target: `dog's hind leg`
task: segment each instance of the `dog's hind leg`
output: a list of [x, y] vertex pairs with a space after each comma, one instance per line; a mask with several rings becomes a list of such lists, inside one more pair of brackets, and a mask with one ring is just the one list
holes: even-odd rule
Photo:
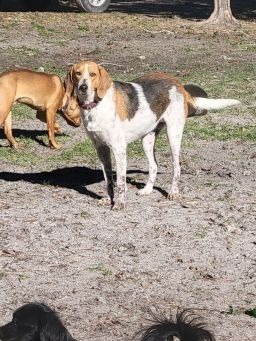
[[172, 154], [173, 164], [173, 176], [171, 188], [170, 192], [168, 194], [168, 199], [174, 199], [178, 197], [179, 191], [178, 185], [180, 178], [180, 166], [179, 159], [181, 144], [182, 136], [184, 128], [185, 122], [185, 109], [184, 98], [183, 94], [179, 92], [174, 85], [169, 92], [170, 99], [171, 101], [169, 106], [163, 117], [166, 123], [167, 127], [167, 132]]
[[4, 122], [4, 132], [8, 140], [13, 148], [17, 149], [19, 146], [17, 142], [14, 138], [12, 134], [12, 112], [10, 111], [7, 117]]
[[153, 131], [143, 137], [142, 141], [143, 147], [145, 154], [147, 157], [149, 165], [149, 175], [147, 183], [144, 188], [140, 189], [137, 194], [140, 195], [147, 195], [151, 194], [156, 177], [157, 173], [157, 165], [155, 157], [154, 148], [157, 132]]
[[107, 197], [101, 199], [100, 202], [101, 205], [113, 205], [114, 193], [114, 184], [113, 180], [112, 167], [110, 149], [108, 146], [100, 144], [95, 144], [97, 152], [97, 153], [102, 165], [102, 168], [106, 184], [107, 190]]
[[[46, 113], [45, 111], [37, 110], [36, 114], [36, 118], [40, 120], [41, 122], [46, 123], [47, 123], [46, 118]], [[54, 132], [58, 134], [62, 134], [61, 128], [60, 127], [58, 123], [56, 122], [55, 121], [54, 128]]]

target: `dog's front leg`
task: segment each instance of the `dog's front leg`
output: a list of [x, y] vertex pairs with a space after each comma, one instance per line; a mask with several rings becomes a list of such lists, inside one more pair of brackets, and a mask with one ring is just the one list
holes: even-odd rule
[[126, 168], [127, 164], [126, 157], [127, 159], [126, 152], [126, 145], [117, 146], [113, 147], [113, 151], [116, 163], [117, 184], [117, 196], [113, 208], [117, 210], [119, 209], [123, 209], [125, 208], [126, 200]]
[[97, 153], [102, 165], [102, 168], [106, 184], [107, 190], [107, 197], [101, 199], [100, 202], [101, 205], [113, 205], [114, 201], [114, 184], [113, 180], [112, 167], [110, 149], [108, 146], [100, 144], [95, 144], [97, 152]]
[[58, 109], [47, 109], [46, 112], [46, 119], [48, 128], [48, 132], [50, 147], [52, 148], [59, 149], [60, 147], [60, 145], [58, 145], [55, 139], [55, 124], [56, 110]]

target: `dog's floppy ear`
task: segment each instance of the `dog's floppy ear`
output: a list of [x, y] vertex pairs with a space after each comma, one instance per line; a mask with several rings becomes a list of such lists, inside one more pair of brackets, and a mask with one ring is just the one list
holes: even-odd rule
[[74, 89], [74, 81], [73, 77], [74, 73], [74, 67], [72, 67], [74, 66], [70, 67], [69, 71], [64, 81], [65, 94], [70, 97], [73, 93]]
[[51, 312], [52, 313], [45, 314], [41, 322], [40, 337], [40, 341], [75, 341], [75, 339], [69, 334], [68, 330], [64, 327], [62, 323], [56, 314]]
[[99, 65], [98, 67], [99, 69], [99, 81], [97, 89], [97, 93], [100, 98], [103, 98], [106, 92], [111, 85], [112, 81], [107, 71], [103, 67]]

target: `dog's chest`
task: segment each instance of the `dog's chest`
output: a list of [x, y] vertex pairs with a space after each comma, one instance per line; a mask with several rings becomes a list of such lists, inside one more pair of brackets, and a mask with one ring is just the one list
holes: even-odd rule
[[117, 122], [114, 111], [114, 107], [108, 106], [107, 110], [102, 110], [102, 107], [96, 108], [92, 110], [88, 111], [83, 111], [82, 115], [83, 119], [84, 126], [88, 134], [96, 140], [103, 142], [107, 144], [111, 143], [115, 131], [117, 131]]

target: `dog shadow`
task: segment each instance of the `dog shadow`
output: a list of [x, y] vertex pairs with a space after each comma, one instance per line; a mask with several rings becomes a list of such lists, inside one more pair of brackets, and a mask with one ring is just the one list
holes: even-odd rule
[[[45, 146], [47, 145], [45, 144], [41, 138], [42, 137], [48, 136], [48, 134], [47, 130], [34, 130], [16, 129], [12, 129], [13, 136], [16, 138], [22, 138], [20, 137], [28, 138], [35, 141], [39, 144]], [[4, 133], [3, 129], [0, 129], [0, 139], [4, 140], [8, 140], [7, 139]]]
[[[46, 130], [34, 130], [16, 129], [12, 129], [13, 136], [16, 138], [22, 138], [30, 139], [38, 143], [40, 145], [49, 147], [48, 146], [48, 141], [47, 143], [42, 140], [42, 137], [47, 137], [47, 142], [48, 140], [48, 131]], [[7, 139], [4, 133], [3, 129], [0, 129], [0, 140], [7, 140]], [[55, 136], [69, 136], [65, 133], [55, 133]]]
[[[30, 183], [71, 189], [77, 191], [78, 193], [86, 195], [94, 199], [100, 199], [103, 197], [88, 189], [87, 190], [87, 186], [102, 182], [104, 178], [102, 170], [93, 169], [86, 167], [81, 167], [77, 166], [75, 167], [68, 167], [56, 169], [51, 171], [47, 171], [28, 173], [6, 172], [0, 172], [0, 179], [9, 182], [13, 182], [24, 181]], [[144, 187], [145, 183], [134, 180], [134, 178], [127, 176], [127, 183], [139, 189]], [[126, 174], [147, 174], [147, 172], [139, 170], [128, 170]], [[154, 187], [155, 190], [159, 191], [162, 195], [167, 197], [167, 192], [159, 187]], [[117, 173], [113, 172], [114, 180], [116, 179], [116, 174]]]

